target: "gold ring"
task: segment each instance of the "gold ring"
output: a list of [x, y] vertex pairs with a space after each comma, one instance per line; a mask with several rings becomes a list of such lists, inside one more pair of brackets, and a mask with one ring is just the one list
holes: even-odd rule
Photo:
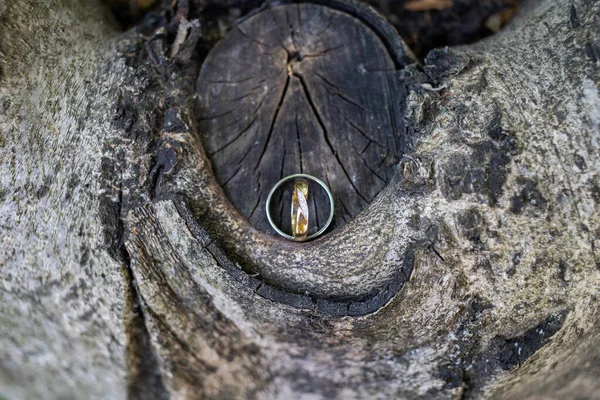
[[309, 214], [307, 201], [308, 197], [308, 182], [304, 179], [300, 178], [295, 180], [293, 189], [291, 207], [291, 221], [292, 233], [294, 240], [299, 241], [305, 240], [308, 232], [309, 222]]
[[[330, 190], [324, 182], [313, 176], [306, 174], [295, 174], [286, 177], [277, 182], [271, 190], [266, 201], [266, 212], [269, 223], [276, 232], [287, 239], [297, 241], [307, 241], [315, 238], [319, 236], [328, 228], [332, 221], [334, 216], [334, 201], [333, 196]], [[275, 191], [284, 183], [291, 180], [295, 180], [292, 195], [291, 210], [292, 224], [292, 235], [287, 234], [277, 227], [272, 219], [270, 211], [270, 204]], [[330, 211], [328, 220], [318, 231], [310, 235], [308, 233], [309, 226], [308, 197], [308, 180], [311, 180], [320, 185], [326, 191], [330, 205]]]

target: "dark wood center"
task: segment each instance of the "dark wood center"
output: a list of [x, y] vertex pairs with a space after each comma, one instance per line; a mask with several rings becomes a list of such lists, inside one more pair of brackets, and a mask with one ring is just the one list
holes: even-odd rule
[[[388, 183], [401, 154], [404, 131], [402, 116], [405, 92], [397, 73], [393, 57], [374, 29], [352, 15], [326, 6], [305, 3], [274, 7], [251, 17], [230, 31], [209, 53], [199, 74], [197, 113], [200, 135], [218, 181], [233, 204], [258, 229], [271, 232], [265, 213], [265, 202], [271, 188], [283, 177], [297, 173], [310, 174], [324, 181], [330, 188], [336, 200], [336, 215], [333, 225], [339, 227], [359, 213]], [[328, 218], [329, 206], [326, 194], [313, 185], [309, 200], [312, 233]], [[274, 218], [288, 231], [290, 192], [284, 189], [275, 196], [272, 207]]]

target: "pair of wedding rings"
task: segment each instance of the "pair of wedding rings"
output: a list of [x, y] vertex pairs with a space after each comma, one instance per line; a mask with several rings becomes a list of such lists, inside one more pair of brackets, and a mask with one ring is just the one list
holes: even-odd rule
[[[280, 235], [287, 239], [297, 241], [305, 241], [313, 239], [319, 236], [328, 228], [332, 221], [334, 216], [334, 201], [333, 196], [330, 190], [324, 182], [313, 176], [306, 174], [295, 174], [286, 177], [277, 182], [271, 190], [266, 201], [266, 214], [269, 222], [273, 229]], [[314, 233], [309, 235], [309, 230], [308, 189], [309, 185], [307, 180], [311, 180], [321, 186], [327, 194], [330, 206], [330, 212], [327, 222]], [[275, 224], [272, 218], [270, 210], [270, 206], [272, 198], [276, 191], [285, 183], [294, 180], [291, 205], [291, 226], [292, 236], [284, 232]]]

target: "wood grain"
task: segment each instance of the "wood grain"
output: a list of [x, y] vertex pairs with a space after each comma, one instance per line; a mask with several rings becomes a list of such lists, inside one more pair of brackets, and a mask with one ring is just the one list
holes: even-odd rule
[[[404, 130], [401, 114], [405, 95], [401, 82], [397, 79], [394, 59], [375, 31], [353, 16], [329, 7], [311, 4], [296, 4], [272, 8], [253, 16], [234, 28], [207, 56], [199, 76], [197, 113], [201, 138], [212, 163], [217, 179], [234, 205], [256, 228], [270, 230], [265, 215], [265, 203], [268, 192], [279, 179], [295, 173], [310, 173], [326, 182], [334, 194], [337, 205], [334, 226], [340, 226], [360, 212], [382, 189], [390, 180], [394, 167], [402, 153], [402, 137]], [[327, 196], [315, 185], [311, 185], [311, 232], [326, 220], [329, 210]], [[289, 231], [289, 188], [285, 187], [274, 199], [273, 215]]]

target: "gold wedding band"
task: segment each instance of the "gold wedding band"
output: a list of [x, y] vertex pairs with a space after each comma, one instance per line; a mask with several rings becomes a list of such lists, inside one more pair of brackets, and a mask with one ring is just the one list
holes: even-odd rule
[[295, 180], [292, 196], [291, 209], [291, 221], [292, 233], [294, 240], [299, 241], [305, 240], [308, 232], [309, 222], [309, 216], [307, 200], [308, 198], [308, 182], [304, 179], [300, 178]]
[[[313, 176], [306, 174], [295, 174], [286, 177], [277, 182], [271, 190], [267, 198], [266, 205], [266, 212], [269, 223], [276, 232], [287, 239], [297, 241], [305, 241], [313, 239], [321, 235], [329, 226], [333, 220], [334, 212], [334, 201], [333, 196], [330, 190], [324, 182]], [[308, 198], [308, 180], [311, 180], [320, 185], [326, 191], [330, 205], [330, 213], [327, 221], [318, 231], [311, 235], [308, 235], [309, 225]], [[273, 196], [276, 191], [281, 185], [291, 180], [295, 180], [292, 194], [291, 211], [291, 217], [292, 221], [291, 225], [292, 231], [292, 235], [287, 234], [277, 227], [272, 219], [270, 211], [270, 204]]]

